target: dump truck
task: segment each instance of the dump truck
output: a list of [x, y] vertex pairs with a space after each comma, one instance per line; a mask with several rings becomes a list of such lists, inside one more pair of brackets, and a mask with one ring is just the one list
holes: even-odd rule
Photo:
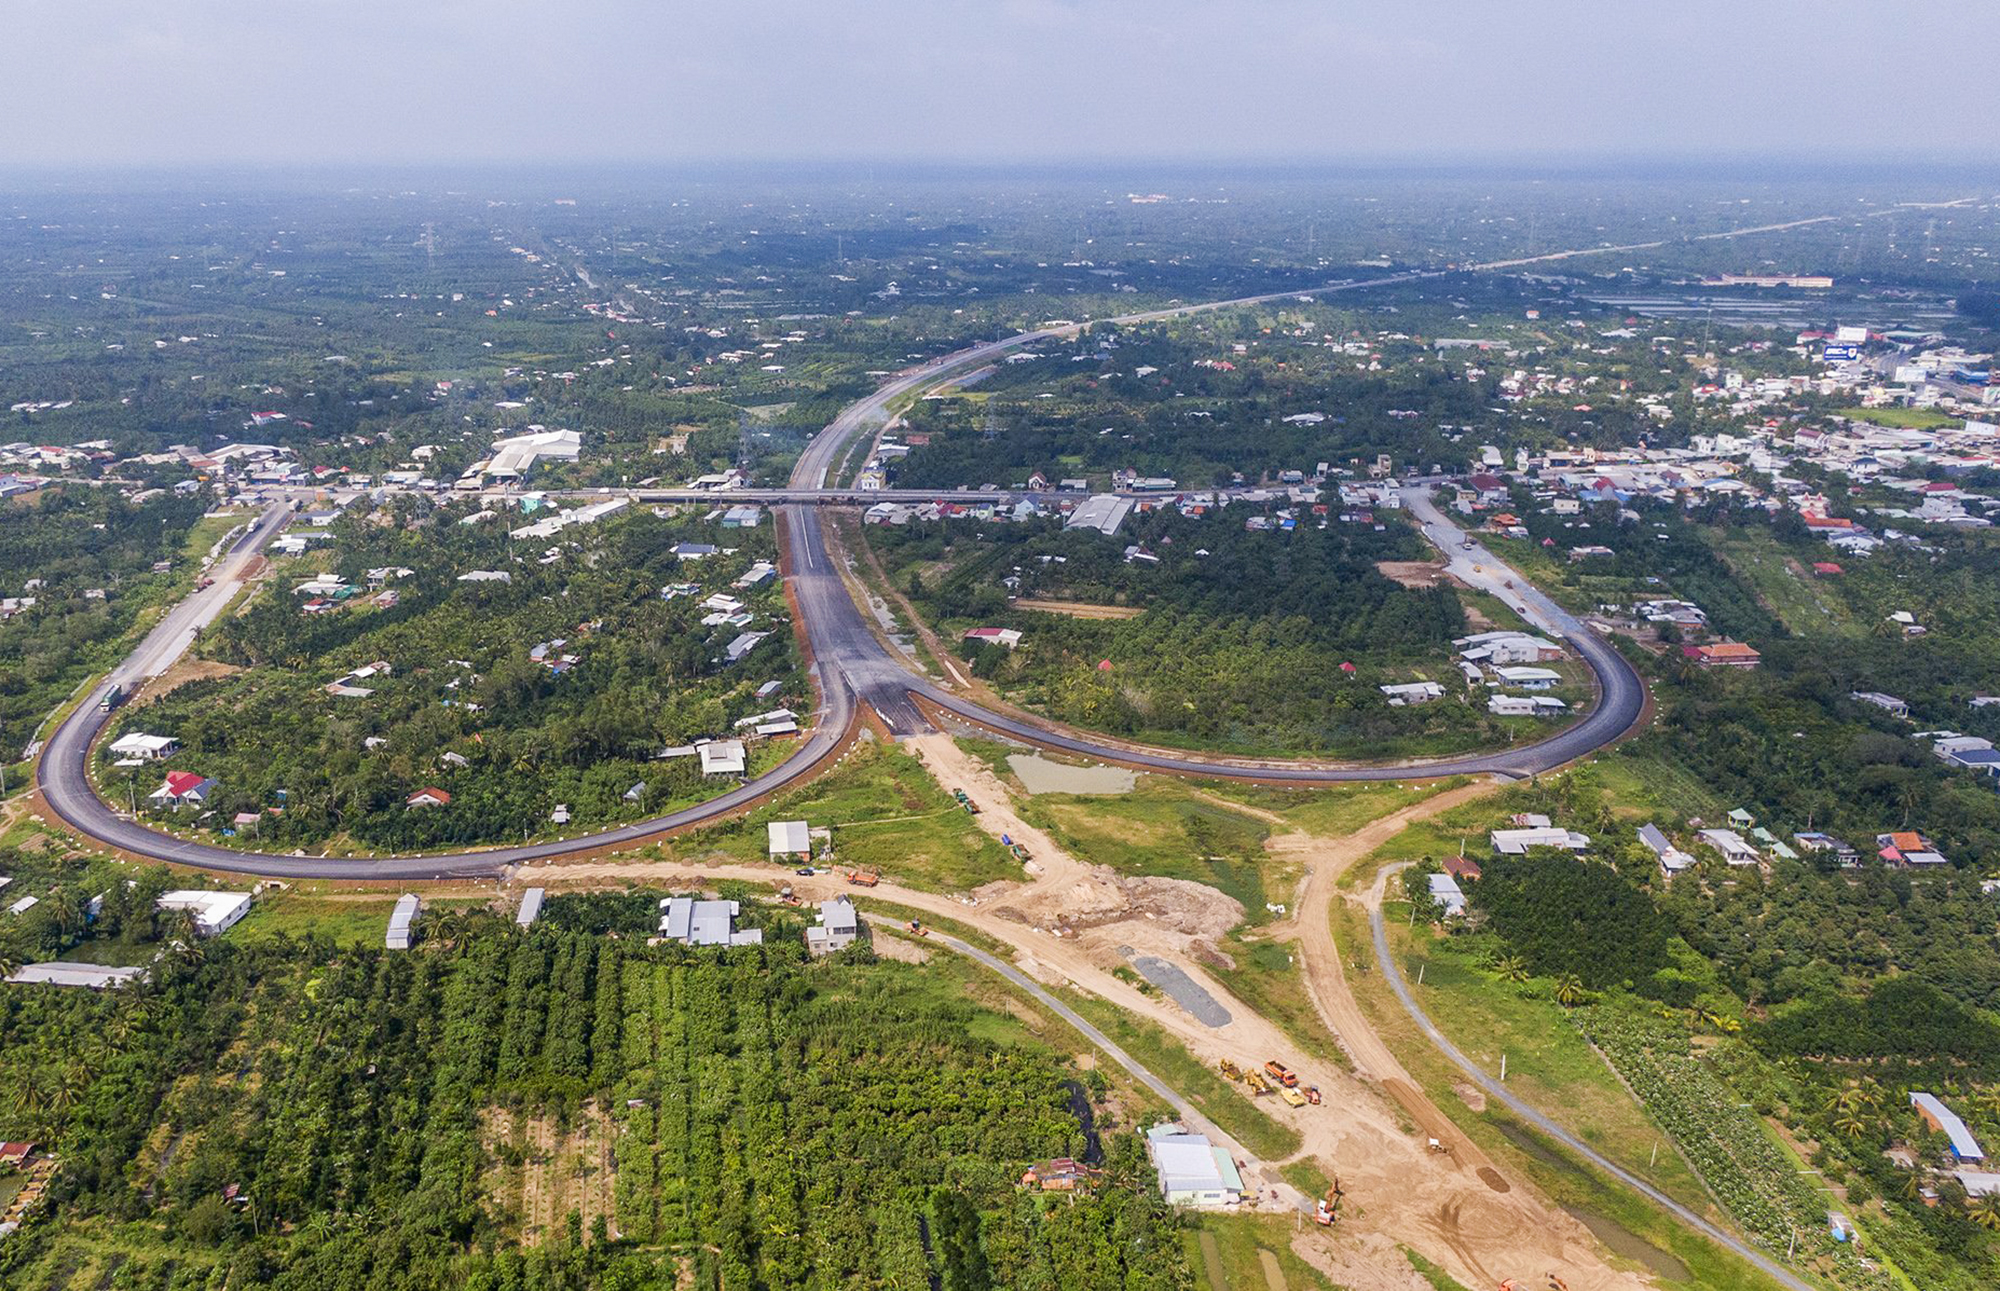
[[1279, 1090], [1280, 1097], [1289, 1105], [1296, 1108], [1307, 1106], [1307, 1097], [1297, 1089], [1290, 1087], [1284, 1087]]
[[1219, 1069], [1224, 1076], [1233, 1081], [1241, 1081], [1243, 1077], [1242, 1069], [1230, 1059], [1222, 1059], [1219, 1064]]
[[868, 887], [874, 887], [879, 883], [880, 877], [879, 869], [871, 867], [864, 869], [857, 868], [848, 872], [845, 877], [847, 882], [851, 884]]
[[1297, 1075], [1291, 1071], [1281, 1063], [1274, 1059], [1266, 1062], [1263, 1070], [1274, 1080], [1288, 1088], [1297, 1086], [1299, 1082]]
[[954, 797], [960, 806], [970, 815], [975, 815], [979, 814], [979, 808], [961, 788], [953, 791]]

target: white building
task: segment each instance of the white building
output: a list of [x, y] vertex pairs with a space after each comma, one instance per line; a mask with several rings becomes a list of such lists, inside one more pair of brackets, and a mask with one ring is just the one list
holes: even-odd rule
[[420, 898], [414, 894], [405, 894], [398, 899], [392, 912], [386, 935], [386, 947], [390, 949], [407, 950], [413, 945], [415, 927], [421, 912]]
[[1443, 687], [1436, 682], [1422, 681], [1409, 683], [1380, 685], [1379, 689], [1388, 699], [1390, 706], [1400, 706], [1422, 704], [1442, 697], [1444, 693]]
[[1698, 837], [1722, 854], [1727, 863], [1733, 866], [1745, 866], [1759, 864], [1759, 854], [1741, 835], [1732, 830], [1711, 828], [1699, 831]]
[[853, 943], [858, 937], [859, 925], [858, 916], [850, 900], [844, 896], [820, 902], [817, 923], [806, 930], [806, 943], [811, 954], [820, 955], [833, 953]]
[[1493, 830], [1489, 835], [1490, 844], [1496, 852], [1508, 855], [1523, 855], [1532, 847], [1551, 847], [1577, 852], [1587, 850], [1591, 839], [1586, 835], [1544, 823], [1531, 827]]
[[1442, 873], [1433, 873], [1428, 876], [1429, 890], [1432, 900], [1441, 907], [1446, 918], [1461, 917], [1466, 913], [1467, 905], [1465, 894], [1451, 875]]
[[496, 441], [489, 459], [473, 469], [490, 478], [501, 480], [517, 480], [524, 477], [543, 461], [576, 461], [581, 455], [581, 434], [570, 430], [545, 430]]
[[1195, 1207], [1232, 1207], [1240, 1203], [1245, 1188], [1239, 1170], [1227, 1151], [1212, 1144], [1205, 1136], [1186, 1132], [1180, 1125], [1167, 1124], [1154, 1127], [1147, 1132], [1148, 1150], [1153, 1159], [1164, 1199], [1171, 1205]]
[[761, 929], [735, 930], [734, 923], [741, 910], [737, 901], [703, 900], [682, 896], [663, 899], [660, 903], [660, 933], [662, 937], [690, 946], [740, 946], [762, 944]]
[[767, 826], [768, 842], [768, 855], [774, 859], [796, 856], [810, 857], [811, 850], [810, 832], [808, 822], [802, 820], [770, 822]]
[[705, 775], [724, 774], [744, 775], [746, 768], [746, 755], [743, 740], [708, 740], [696, 745], [696, 751], [699, 757], [701, 773]]
[[121, 988], [134, 981], [143, 980], [146, 970], [140, 967], [118, 967], [66, 961], [24, 964], [4, 980], [11, 984], [83, 987], [97, 990]]
[[143, 761], [159, 760], [171, 756], [179, 747], [179, 741], [173, 737], [132, 732], [120, 737], [109, 745], [110, 752], [119, 757]]
[[164, 893], [157, 899], [156, 908], [162, 911], [187, 911], [193, 913], [196, 933], [204, 938], [218, 936], [243, 918], [251, 909], [252, 897], [247, 893], [195, 890], [178, 890]]

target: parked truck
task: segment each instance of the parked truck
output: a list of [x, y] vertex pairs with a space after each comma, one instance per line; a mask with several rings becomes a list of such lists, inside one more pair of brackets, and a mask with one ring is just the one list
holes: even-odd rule
[[1266, 1062], [1264, 1069], [1269, 1076], [1280, 1084], [1288, 1088], [1296, 1087], [1299, 1082], [1298, 1076], [1281, 1063], [1274, 1059]]
[[865, 869], [859, 868], [849, 871], [845, 876], [847, 883], [872, 888], [880, 882], [880, 871], [876, 868], [870, 867]]

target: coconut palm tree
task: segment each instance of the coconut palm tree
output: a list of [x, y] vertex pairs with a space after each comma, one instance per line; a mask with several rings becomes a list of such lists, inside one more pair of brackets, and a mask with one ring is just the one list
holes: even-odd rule
[[1567, 1009], [1576, 1007], [1587, 999], [1587, 993], [1576, 973], [1564, 973], [1557, 981], [1554, 993], [1556, 1001]]
[[1525, 981], [1529, 976], [1526, 966], [1518, 956], [1506, 955], [1495, 962], [1494, 971], [1504, 980], [1517, 983]]
[[1980, 1198], [1972, 1206], [1969, 1212], [1969, 1217], [1974, 1224], [1988, 1231], [2000, 1231], [2000, 1194], [1988, 1193]]

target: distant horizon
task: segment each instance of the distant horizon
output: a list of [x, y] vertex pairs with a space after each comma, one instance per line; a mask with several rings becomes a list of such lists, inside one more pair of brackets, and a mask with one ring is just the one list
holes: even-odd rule
[[429, 165], [448, 158], [475, 164], [696, 165], [900, 158], [927, 164], [1106, 164], [1207, 159], [1233, 164], [1365, 165], [1406, 158], [1512, 164], [1521, 159], [1718, 157], [1773, 164], [1808, 155], [1843, 162], [1904, 157], [1946, 165], [2000, 165], [1999, 8], [1982, 0], [1936, 0], [1913, 12], [1899, 6], [1696, 0], [1651, 7], [1577, 5], [1573, 0], [1517, 0], [1504, 6], [1409, 0], [1391, 8], [1355, 0], [1242, 0], [1225, 8], [1190, 0], [996, 0], [977, 6], [906, 0], [771, 0], [752, 8], [679, 0], [603, 0], [572, 12], [522, 0], [350, 0], [337, 6], [266, 0], [201, 0], [144, 8], [119, 0], [9, 6], [12, 60], [0, 90], [0, 167]]
[[1570, 153], [1460, 154], [1416, 153], [1278, 159], [1260, 155], [1164, 157], [1057, 155], [980, 159], [902, 156], [864, 157], [456, 157], [308, 161], [272, 158], [192, 161], [101, 161], [60, 164], [0, 159], [0, 186], [13, 179], [59, 184], [118, 179], [151, 181], [283, 180], [351, 182], [373, 178], [401, 181], [425, 175], [454, 179], [641, 183], [669, 179], [835, 182], [1022, 180], [1140, 182], [1150, 177], [1165, 181], [1318, 182], [1373, 178], [1491, 179], [1517, 182], [1695, 178], [1732, 182], [1859, 184], [1918, 181], [1940, 183], [1970, 201], [2000, 201], [2000, 152], [1987, 158], [1740, 153], [1735, 155], [1683, 152]]

